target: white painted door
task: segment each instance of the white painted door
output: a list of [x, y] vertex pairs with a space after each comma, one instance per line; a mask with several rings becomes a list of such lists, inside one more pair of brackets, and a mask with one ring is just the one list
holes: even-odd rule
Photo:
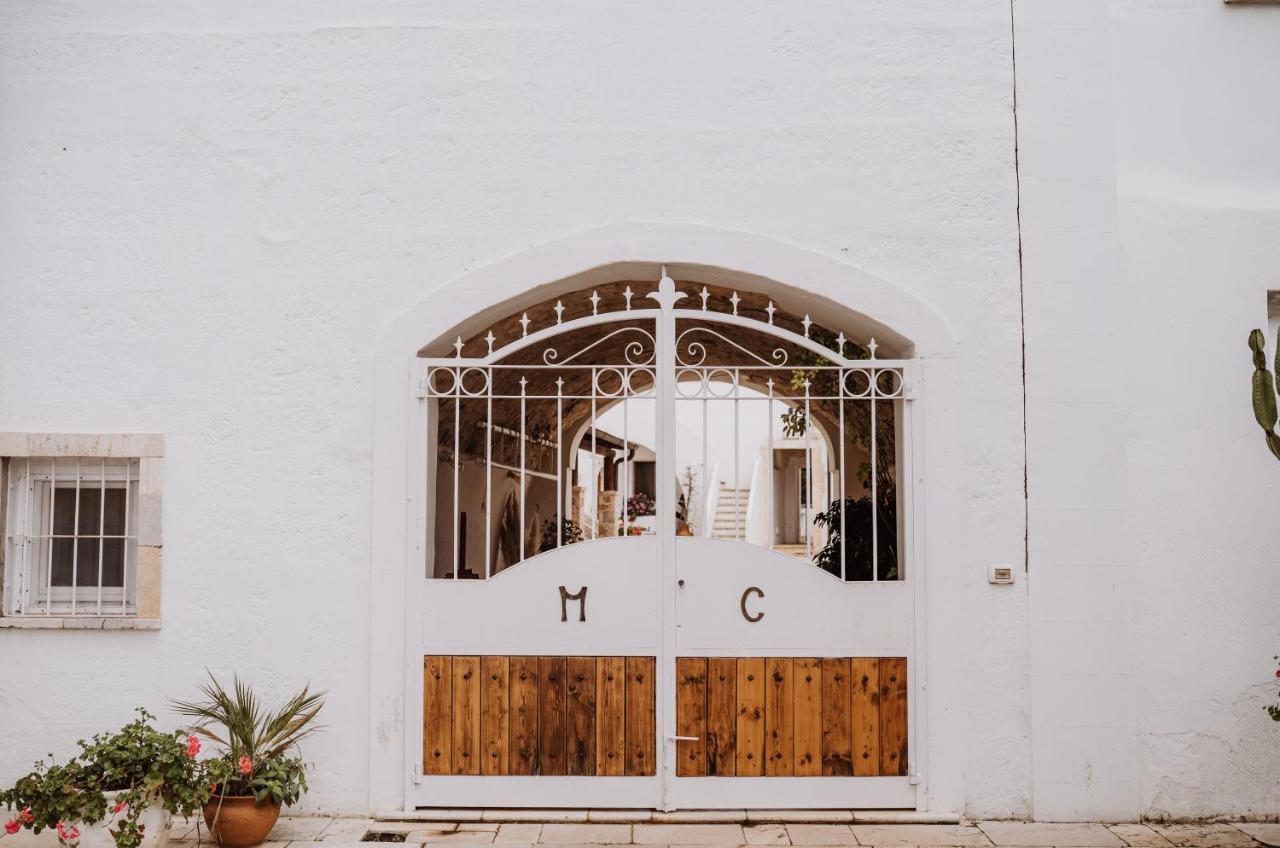
[[[916, 807], [918, 774], [916, 633], [919, 578], [910, 564], [914, 523], [906, 484], [911, 478], [909, 362], [876, 359], [874, 341], [859, 347], [839, 336], [812, 338], [808, 315], [794, 331], [775, 324], [772, 302], [759, 318], [739, 315], [736, 291], [726, 311], [709, 308], [707, 289], [697, 299], [664, 276], [648, 307], [633, 309], [629, 287], [624, 311], [587, 315], [556, 324], [530, 334], [526, 315], [519, 340], [475, 358], [459, 356], [419, 363], [427, 520], [422, 542], [425, 574], [405, 685], [414, 735], [409, 806], [659, 807], [663, 808]], [[805, 477], [836, 480], [831, 504], [808, 503], [804, 521], [821, 525], [802, 550], [775, 550], [775, 531], [787, 482], [774, 475], [775, 439], [805, 436]], [[748, 499], [735, 539], [711, 538], [712, 509], [697, 527], [690, 479], [718, 487], [717, 475]], [[616, 503], [630, 487], [629, 460], [642, 436], [657, 459], [653, 532], [636, 530], [644, 504]], [[569, 459], [582, 451], [605, 457], [602, 488], [586, 498]], [[551, 342], [578, 331], [582, 342], [558, 351]], [[625, 337], [631, 340], [606, 359], [590, 358]], [[581, 502], [597, 505], [589, 521], [579, 513]]]

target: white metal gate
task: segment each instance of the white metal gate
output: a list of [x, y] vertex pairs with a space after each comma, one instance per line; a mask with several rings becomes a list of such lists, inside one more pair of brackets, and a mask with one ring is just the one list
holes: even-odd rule
[[[920, 578], [912, 559], [916, 529], [909, 483], [916, 472], [910, 422], [915, 362], [877, 358], [875, 340], [857, 344], [755, 298], [749, 311], [738, 292], [683, 291], [664, 273], [656, 291], [637, 296], [629, 285], [612, 299], [597, 294], [550, 308], [554, 319], [535, 331], [527, 313], [506, 324], [513, 337], [503, 345], [492, 328], [479, 340], [455, 342], [455, 356], [417, 359], [423, 453], [422, 580], [419, 627], [423, 674], [405, 682], [413, 730], [408, 805], [707, 808], [916, 807], [919, 781], [917, 628]], [[779, 516], [798, 515], [799, 484], [819, 525], [790, 529]]]

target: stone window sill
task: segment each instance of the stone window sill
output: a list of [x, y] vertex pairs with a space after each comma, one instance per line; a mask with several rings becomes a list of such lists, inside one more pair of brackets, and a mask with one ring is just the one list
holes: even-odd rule
[[79, 630], [160, 630], [160, 619], [154, 618], [79, 616], [72, 617], [32, 615], [34, 616], [10, 616], [0, 617], [0, 629], [56, 629]]

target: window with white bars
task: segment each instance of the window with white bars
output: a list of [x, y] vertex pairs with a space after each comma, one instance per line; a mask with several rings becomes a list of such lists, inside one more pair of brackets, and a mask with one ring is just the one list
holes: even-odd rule
[[136, 458], [66, 457], [14, 457], [6, 460], [4, 583], [6, 616], [133, 616], [137, 614], [140, 460]]

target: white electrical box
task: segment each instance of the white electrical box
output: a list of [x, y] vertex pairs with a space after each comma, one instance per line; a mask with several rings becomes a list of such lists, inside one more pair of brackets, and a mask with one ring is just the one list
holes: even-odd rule
[[988, 582], [994, 585], [1012, 585], [1015, 581], [1013, 568], [1009, 566], [1000, 566], [994, 565], [988, 567]]

